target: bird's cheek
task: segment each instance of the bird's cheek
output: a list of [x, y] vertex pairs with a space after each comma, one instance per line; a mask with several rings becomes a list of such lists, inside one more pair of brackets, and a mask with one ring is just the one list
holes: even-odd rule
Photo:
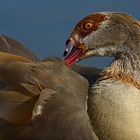
[[75, 46], [80, 50], [81, 50], [81, 51], [83, 55], [87, 53], [89, 50], [89, 49], [85, 43], [83, 43], [77, 42]]
[[74, 40], [75, 44], [75, 47], [80, 50], [81, 50], [81, 51], [83, 55], [87, 52], [88, 48], [86, 44], [86, 42], [84, 42], [84, 38], [83, 38], [80, 36], [76, 34], [75, 34], [70, 37]]

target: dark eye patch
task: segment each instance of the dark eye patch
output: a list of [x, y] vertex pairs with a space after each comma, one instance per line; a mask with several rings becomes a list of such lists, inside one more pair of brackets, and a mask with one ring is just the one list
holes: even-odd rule
[[[74, 33], [78, 34], [79, 36], [84, 37], [91, 33], [92, 31], [96, 31], [101, 24], [101, 23], [107, 19], [106, 15], [98, 13], [97, 14], [93, 14], [86, 17], [79, 22], [76, 26], [74, 30], [76, 31]], [[91, 23], [94, 25], [89, 29], [85, 29], [85, 24], [87, 23]]]

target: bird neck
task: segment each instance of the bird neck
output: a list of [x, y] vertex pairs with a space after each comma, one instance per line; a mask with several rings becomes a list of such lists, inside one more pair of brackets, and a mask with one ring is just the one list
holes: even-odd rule
[[124, 82], [132, 85], [139, 89], [140, 89], [140, 74], [139, 76], [140, 68], [140, 59], [139, 55], [135, 53], [130, 53], [132, 54], [129, 54], [119, 58], [116, 58], [109, 67], [104, 70], [101, 74], [101, 78], [99, 79], [108, 79], [110, 78]]

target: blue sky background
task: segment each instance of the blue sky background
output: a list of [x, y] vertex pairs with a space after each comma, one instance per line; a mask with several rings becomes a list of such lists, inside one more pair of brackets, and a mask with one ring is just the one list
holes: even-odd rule
[[[61, 1], [53, 0], [0, 0], [0, 34], [7, 35], [21, 42], [28, 47], [40, 57], [42, 58], [50, 56], [61, 56], [65, 47], [65, 42], [77, 22], [83, 17], [91, 13], [99, 11], [118, 11], [127, 12], [132, 15], [139, 19], [140, 19], [140, 0], [87, 0], [83, 1], [79, 0], [59, 0]], [[81, 62], [81, 64], [90, 65], [100, 67], [104, 67], [110, 62], [110, 58], [91, 58], [91, 59]]]

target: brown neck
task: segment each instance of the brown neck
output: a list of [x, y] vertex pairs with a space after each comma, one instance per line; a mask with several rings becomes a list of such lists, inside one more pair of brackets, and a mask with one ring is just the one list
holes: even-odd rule
[[101, 73], [100, 81], [101, 80], [103, 80], [111, 78], [111, 79], [115, 79], [115, 80], [124, 82], [130, 85], [134, 86], [139, 89], [140, 89], [140, 74], [139, 76], [140, 70], [140, 64], [139, 55], [128, 55], [130, 56], [125, 56], [125, 58], [115, 59], [111, 65]]

